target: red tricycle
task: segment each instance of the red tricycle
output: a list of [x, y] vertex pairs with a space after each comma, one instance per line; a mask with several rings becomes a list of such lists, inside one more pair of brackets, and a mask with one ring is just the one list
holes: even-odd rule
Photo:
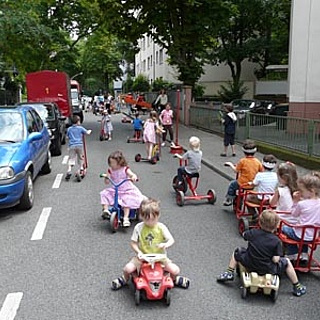
[[[199, 200], [208, 199], [209, 204], [213, 204], [217, 201], [216, 192], [212, 189], [208, 190], [207, 195], [201, 195], [197, 193], [197, 189], [199, 182], [199, 173], [192, 174], [187, 174], [183, 175], [183, 181], [179, 185], [178, 176], [174, 176], [172, 184], [173, 188], [176, 192], [176, 202], [178, 206], [183, 206], [186, 200]], [[185, 195], [188, 189], [188, 187], [192, 195]], [[180, 158], [180, 166], [182, 166], [183, 160]], [[185, 167], [187, 163], [185, 159], [184, 161]]]
[[139, 272], [133, 276], [133, 281], [135, 288], [135, 304], [139, 305], [141, 300], [142, 292], [147, 300], [160, 300], [164, 299], [167, 306], [169, 306], [171, 301], [171, 290], [174, 286], [173, 281], [169, 273], [165, 272], [161, 262], [168, 257], [164, 254], [144, 254], [139, 257], [143, 262]]

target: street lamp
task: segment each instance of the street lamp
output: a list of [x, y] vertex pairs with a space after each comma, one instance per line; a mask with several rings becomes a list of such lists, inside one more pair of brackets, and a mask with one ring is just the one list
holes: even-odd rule
[[78, 73], [71, 77], [70, 80], [72, 80], [78, 76], [84, 75], [83, 74], [83, 72], [79, 72], [81, 73]]

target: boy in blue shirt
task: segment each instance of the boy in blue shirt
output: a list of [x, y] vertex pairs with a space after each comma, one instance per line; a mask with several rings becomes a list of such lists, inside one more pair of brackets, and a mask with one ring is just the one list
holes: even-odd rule
[[134, 137], [137, 139], [140, 139], [143, 126], [143, 122], [139, 117], [139, 113], [138, 111], [135, 115], [135, 119], [133, 120], [132, 121], [134, 129], [135, 135], [134, 133]]
[[83, 136], [86, 134], [90, 135], [92, 130], [86, 130], [84, 127], [80, 126], [80, 116], [73, 116], [72, 121], [72, 126], [68, 128], [67, 133], [67, 137], [69, 141], [69, 153], [68, 170], [64, 180], [69, 181], [72, 175], [72, 168], [78, 163], [78, 168], [75, 175], [79, 183], [81, 180], [81, 175], [83, 172], [83, 162], [84, 158], [83, 149]]

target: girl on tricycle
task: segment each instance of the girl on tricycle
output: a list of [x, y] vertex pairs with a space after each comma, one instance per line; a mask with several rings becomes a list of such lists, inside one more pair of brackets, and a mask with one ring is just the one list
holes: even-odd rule
[[[135, 209], [139, 208], [142, 201], [145, 198], [137, 187], [132, 183], [137, 180], [137, 176], [131, 170], [128, 166], [126, 160], [123, 155], [121, 151], [115, 151], [109, 155], [108, 160], [109, 168], [106, 174], [117, 184], [128, 178], [131, 179], [120, 185], [118, 191], [118, 203], [122, 208], [124, 213], [123, 222], [123, 227], [129, 227], [131, 223], [130, 222], [129, 217], [130, 209]], [[101, 203], [103, 208], [102, 218], [106, 219], [110, 218], [109, 206], [113, 206], [115, 199], [115, 187], [109, 187], [100, 192], [101, 199]], [[109, 183], [109, 179], [105, 179], [105, 183]]]

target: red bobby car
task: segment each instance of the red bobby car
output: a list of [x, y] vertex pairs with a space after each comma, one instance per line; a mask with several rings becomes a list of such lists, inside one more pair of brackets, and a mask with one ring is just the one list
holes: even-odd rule
[[171, 301], [171, 290], [174, 286], [174, 284], [170, 274], [165, 271], [161, 262], [163, 260], [167, 257], [165, 254], [145, 254], [138, 258], [145, 261], [142, 264], [139, 274], [137, 274], [133, 277], [133, 281], [135, 288], [135, 304], [138, 305], [140, 304], [142, 292], [147, 300], [159, 300], [163, 299], [168, 307]]

